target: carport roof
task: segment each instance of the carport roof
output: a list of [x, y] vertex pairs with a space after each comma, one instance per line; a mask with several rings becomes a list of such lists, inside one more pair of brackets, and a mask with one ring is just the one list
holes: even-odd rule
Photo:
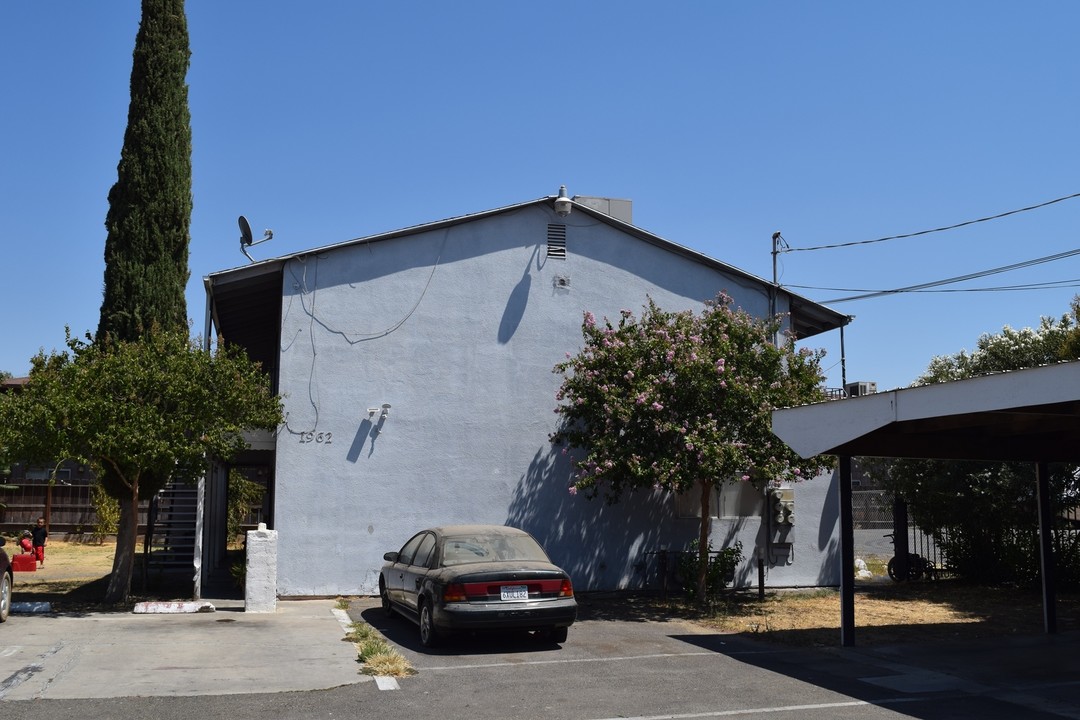
[[856, 456], [1011, 461], [1030, 461], [1035, 464], [1038, 499], [1039, 545], [1045, 628], [1048, 633], [1056, 632], [1054, 564], [1051, 536], [1051, 501], [1046, 463], [1053, 461], [1080, 461], [1080, 443], [1076, 442], [1080, 425], [1080, 360], [1059, 364], [899, 390], [838, 401], [773, 411], [773, 432], [803, 458], [823, 454], [840, 456], [841, 641], [845, 645], [854, 645], [854, 558], [850, 480], [851, 458]]
[[774, 411], [772, 431], [802, 457], [824, 454], [852, 457], [861, 456], [1008, 461], [1080, 462], [1080, 360], [950, 382], [929, 385]]

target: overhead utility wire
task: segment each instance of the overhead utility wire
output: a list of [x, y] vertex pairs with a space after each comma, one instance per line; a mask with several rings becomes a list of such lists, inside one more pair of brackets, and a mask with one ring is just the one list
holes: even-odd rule
[[1038, 204], [986, 217], [980, 218], [942, 227], [910, 233], [890, 236], [869, 240], [848, 242], [844, 243], [801, 248], [797, 247], [793, 248], [785, 244], [778, 252], [790, 252], [809, 251], [847, 247], [859, 245], [878, 243], [890, 240], [909, 238], [963, 227], [1045, 207], [1053, 204], [1080, 197], [1080, 192]]
[[[1080, 287], [1080, 278], [1075, 279], [1011, 285], [970, 288], [958, 288], [913, 290], [909, 292], [946, 293], [1017, 291], [1055, 289], [1073, 287]], [[862, 288], [849, 288], [801, 285], [784, 285], [788, 288], [804, 290], [817, 290], [841, 292], [864, 293], [889, 292]]]
[[872, 292], [851, 296], [822, 301], [824, 304], [845, 302], [908, 292], [912, 292], [1001, 273], [1080, 255], [1080, 249], [1075, 249], [1066, 252], [978, 272], [956, 277], [889, 290]]

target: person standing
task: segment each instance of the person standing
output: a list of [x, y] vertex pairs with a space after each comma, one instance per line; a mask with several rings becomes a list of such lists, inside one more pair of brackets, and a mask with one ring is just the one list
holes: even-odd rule
[[34, 553], [40, 567], [44, 567], [44, 553], [48, 535], [48, 531], [45, 525], [45, 517], [39, 517], [36, 522], [36, 526], [31, 530], [33, 547]]

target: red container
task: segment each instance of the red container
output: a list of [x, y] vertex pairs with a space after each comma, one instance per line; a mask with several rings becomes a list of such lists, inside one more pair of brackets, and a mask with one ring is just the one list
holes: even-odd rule
[[19, 554], [11, 557], [11, 567], [14, 572], [34, 572], [37, 568], [37, 561], [35, 556], [31, 554]]

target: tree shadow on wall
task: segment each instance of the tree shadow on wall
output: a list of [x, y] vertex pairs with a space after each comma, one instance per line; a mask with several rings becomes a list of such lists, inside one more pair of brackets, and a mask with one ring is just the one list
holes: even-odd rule
[[541, 447], [515, 489], [507, 514], [507, 524], [529, 531], [544, 546], [552, 560], [569, 573], [577, 590], [598, 591], [633, 589], [658, 589], [659, 578], [652, 577], [650, 555], [664, 548], [682, 548], [697, 535], [697, 519], [676, 519], [670, 494], [657, 491], [625, 492], [617, 504], [609, 504], [601, 497], [590, 500], [580, 495], [570, 495], [569, 488], [573, 472], [569, 458], [548, 447]]

